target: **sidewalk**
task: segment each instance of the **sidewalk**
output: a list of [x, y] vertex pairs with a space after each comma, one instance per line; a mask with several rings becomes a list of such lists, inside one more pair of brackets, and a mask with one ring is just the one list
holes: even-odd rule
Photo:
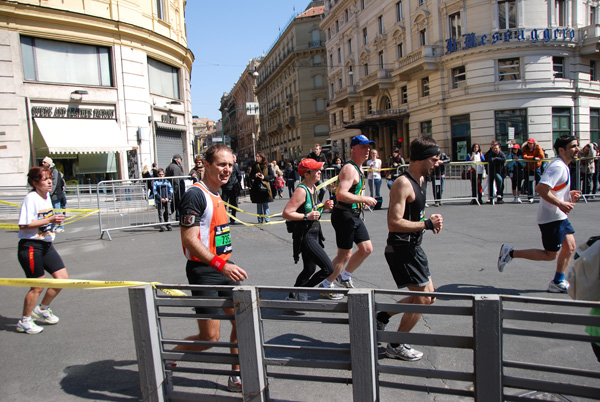
[[[127, 289], [88, 290], [64, 290], [51, 306], [62, 321], [55, 326], [47, 326], [40, 335], [27, 335], [16, 332], [15, 327], [21, 313], [23, 299], [26, 289], [3, 287], [0, 291], [0, 352], [4, 363], [1, 367], [0, 401], [62, 401], [101, 400], [112, 401], [139, 400], [140, 392]], [[568, 295], [545, 293], [555, 267], [555, 262], [516, 261], [508, 265], [502, 275], [495, 267], [500, 244], [506, 243], [523, 248], [539, 248], [542, 244], [535, 220], [538, 204], [470, 206], [465, 202], [428, 208], [426, 214], [441, 213], [444, 217], [444, 230], [438, 235], [426, 232], [423, 245], [428, 256], [434, 284], [438, 291], [457, 293], [489, 293], [567, 299]], [[157, 229], [145, 228], [112, 232], [112, 241], [100, 240], [96, 217], [90, 217], [68, 226], [65, 233], [58, 235], [55, 244], [67, 266], [70, 276], [75, 279], [151, 281], [187, 285], [178, 227], [172, 232], [159, 233]], [[293, 263], [291, 241], [284, 224], [257, 227], [232, 226], [233, 260], [249, 272], [248, 285], [291, 286], [302, 267]], [[388, 189], [383, 186], [384, 210], [365, 213], [366, 224], [374, 244], [374, 252], [356, 272], [354, 277], [355, 287], [393, 289], [393, 282], [383, 254], [387, 233], [386, 219], [388, 202]], [[297, 401], [351, 401], [351, 387], [339, 384], [309, 384], [273, 379], [271, 396], [276, 400]], [[598, 233], [599, 199], [586, 204], [578, 203], [570, 217], [578, 244]], [[0, 231], [0, 246], [4, 257], [0, 277], [22, 278], [23, 274], [16, 257], [16, 232]], [[588, 344], [568, 344], [568, 352], [573, 360], [588, 368], [598, 367]], [[423, 318], [418, 325], [419, 330], [438, 331], [454, 324], [432, 316]], [[323, 223], [327, 252], [332, 259], [336, 252], [334, 233], [330, 223]], [[269, 333], [266, 340], [293, 335], [302, 330], [293, 323], [287, 323], [276, 333]], [[428, 362], [423, 359], [422, 368], [437, 361], [460, 366], [460, 361], [453, 361], [436, 352]], [[224, 378], [206, 386], [214, 388], [214, 395], [233, 395], [223, 391]], [[270, 204], [272, 213], [281, 212], [289, 198], [285, 197]], [[401, 400], [399, 391], [392, 390], [381, 396], [384, 401]], [[418, 400], [460, 400], [422, 394]], [[255, 213], [255, 205], [243, 200], [239, 208]], [[524, 359], [537, 353], [536, 347], [523, 349]], [[189, 333], [196, 329], [186, 323], [176, 330]], [[248, 222], [256, 222], [256, 218], [238, 213], [238, 217]], [[323, 338], [329, 340], [333, 335], [323, 332]], [[391, 325], [399, 324], [396, 318]]]

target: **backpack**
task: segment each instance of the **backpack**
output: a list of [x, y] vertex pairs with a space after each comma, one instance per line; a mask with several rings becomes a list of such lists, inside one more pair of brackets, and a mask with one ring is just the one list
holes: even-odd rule
[[568, 293], [573, 300], [600, 301], [600, 236], [595, 236], [590, 238], [587, 242], [578, 247], [574, 255], [572, 263], [567, 270], [566, 279], [569, 283]]

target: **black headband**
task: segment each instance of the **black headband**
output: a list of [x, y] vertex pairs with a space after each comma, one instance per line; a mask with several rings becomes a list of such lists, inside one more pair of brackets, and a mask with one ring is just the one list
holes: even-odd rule
[[441, 154], [441, 150], [439, 146], [435, 145], [431, 145], [416, 153], [411, 154], [411, 160], [424, 160], [430, 158], [428, 157], [436, 156]]

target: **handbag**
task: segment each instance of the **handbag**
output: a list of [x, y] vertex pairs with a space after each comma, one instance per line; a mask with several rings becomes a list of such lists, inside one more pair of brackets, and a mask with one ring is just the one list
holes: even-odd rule
[[260, 181], [257, 187], [258, 191], [262, 193], [263, 192], [268, 192], [268, 188], [266, 186], [264, 181]]

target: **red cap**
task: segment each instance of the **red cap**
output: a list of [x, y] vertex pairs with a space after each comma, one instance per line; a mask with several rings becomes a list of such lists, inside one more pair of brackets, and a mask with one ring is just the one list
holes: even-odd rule
[[298, 166], [298, 172], [300, 176], [302, 176], [306, 173], [311, 170], [320, 170], [325, 162], [319, 162], [311, 158], [306, 158], [301, 161]]
[[530, 143], [535, 143], [536, 142], [535, 139], [531, 138], [529, 138], [527, 142]]
[[520, 149], [520, 145], [518, 144], [513, 144], [512, 148], [515, 149]]

